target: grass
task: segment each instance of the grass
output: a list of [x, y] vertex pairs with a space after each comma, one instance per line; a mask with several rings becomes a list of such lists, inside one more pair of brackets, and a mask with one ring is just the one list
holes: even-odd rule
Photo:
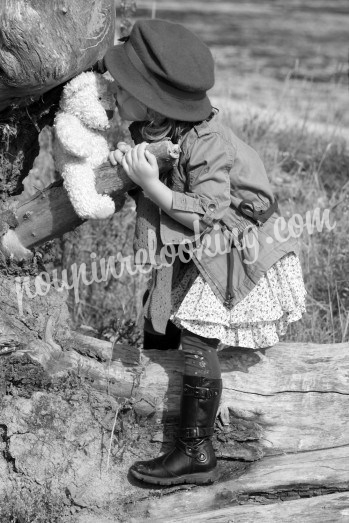
[[[329, 209], [331, 222], [336, 222], [336, 228], [310, 234], [305, 228], [300, 238], [301, 259], [307, 291], [307, 312], [303, 319], [290, 327], [286, 340], [321, 343], [349, 341], [349, 264], [347, 250], [349, 157], [343, 133], [349, 136], [349, 114], [347, 110], [347, 24], [349, 9], [345, 0], [339, 0], [333, 6], [322, 0], [308, 2], [272, 0], [268, 1], [245, 0], [190, 2], [165, 0], [161, 3], [145, 0], [137, 4], [137, 17], [149, 17], [156, 6], [156, 17], [182, 23], [194, 31], [211, 47], [216, 63], [217, 82], [211, 93], [212, 100], [221, 110], [221, 117], [241, 137], [255, 148], [262, 157], [285, 216], [290, 217], [295, 213], [304, 217], [311, 211]], [[71, 292], [69, 302], [74, 328], [84, 326], [97, 336], [140, 344], [141, 334], [137, 322], [141, 313], [141, 299], [146, 283], [145, 276], [133, 277], [126, 273], [122, 277], [79, 287], [80, 300], [77, 304]], [[87, 278], [91, 278], [91, 252], [96, 253], [96, 261], [120, 253], [124, 256], [132, 255], [132, 241], [135, 213], [132, 201], [128, 201], [124, 209], [107, 221], [87, 223], [56, 242], [56, 262], [49, 267], [70, 268], [72, 264], [86, 263]], [[48, 161], [44, 156], [31, 175], [36, 185], [41, 187], [38, 172], [44, 172]], [[50, 137], [46, 134], [42, 139], [42, 156], [50, 145]], [[51, 167], [46, 172], [47, 179], [53, 176]]]
[[[275, 192], [278, 196], [283, 215], [289, 219], [294, 213], [304, 217], [318, 209], [321, 215], [328, 208], [331, 223], [336, 223], [335, 229], [310, 232], [305, 228], [300, 238], [301, 260], [307, 292], [307, 312], [302, 320], [290, 326], [285, 339], [289, 341], [324, 343], [349, 341], [349, 283], [346, 276], [349, 272], [349, 262], [347, 244], [347, 232], [349, 212], [349, 186], [347, 176], [349, 169], [349, 156], [345, 141], [341, 136], [333, 114], [331, 124], [319, 133], [307, 109], [303, 110], [303, 116], [284, 121], [284, 105], [288, 94], [294, 95], [294, 86], [287, 82], [279, 92], [279, 103], [274, 103], [273, 108], [262, 111], [256, 109], [244, 111], [231, 97], [217, 98], [217, 104], [221, 109], [220, 118], [242, 138], [258, 151], [264, 162]], [[121, 278], [110, 277], [105, 281], [85, 285], [80, 280], [78, 304], [71, 290], [68, 303], [74, 328], [89, 329], [90, 334], [119, 342], [125, 342], [141, 345], [141, 299], [146, 286], [147, 277], [139, 274], [134, 277], [125, 271]], [[92, 280], [92, 264], [96, 264], [97, 274], [100, 279], [99, 263], [102, 258], [106, 260], [120, 252], [123, 257], [132, 256], [133, 252], [132, 244], [135, 221], [135, 210], [133, 202], [130, 198], [122, 211], [105, 221], [90, 221], [56, 241], [55, 251], [56, 261], [48, 266], [48, 270], [65, 268], [70, 276], [73, 263], [79, 267], [85, 262], [87, 279]], [[50, 144], [50, 139], [42, 140], [42, 157], [37, 160], [37, 167], [31, 175], [38, 186], [38, 171], [42, 171]], [[47, 182], [51, 181], [52, 174], [47, 177]], [[125, 127], [120, 131], [125, 137]], [[31, 191], [29, 183], [25, 189]], [[91, 258], [91, 253], [95, 253], [95, 258]]]
[[[146, 284], [146, 278], [143, 274], [131, 275], [125, 269], [121, 277], [114, 278], [110, 273], [106, 281], [96, 282], [86, 285], [80, 279], [79, 288], [79, 302], [76, 301], [74, 293], [70, 291], [68, 305], [70, 309], [72, 321], [75, 327], [89, 327], [98, 336], [121, 342], [126, 341], [136, 344], [140, 343], [140, 331], [136, 324], [141, 312], [141, 300]], [[135, 222], [135, 210], [133, 202], [130, 198], [123, 209], [108, 220], [100, 221], [89, 221], [72, 233], [66, 234], [57, 247], [58, 264], [61, 268], [68, 268], [68, 278], [71, 274], [70, 268], [74, 263], [79, 267], [85, 262], [86, 268], [87, 281], [93, 281], [92, 270], [94, 261], [98, 279], [101, 279], [100, 262], [103, 258], [107, 261], [119, 253], [124, 257], [133, 256], [132, 240]], [[116, 275], [120, 274], [121, 264], [116, 262]], [[95, 253], [96, 257], [91, 259], [91, 253]]]
[[[349, 217], [349, 185], [347, 175], [349, 171], [349, 155], [345, 140], [307, 130], [306, 122], [301, 121], [296, 125], [280, 128], [277, 124], [276, 115], [271, 121], [255, 115], [235, 125], [236, 132], [259, 152], [265, 164], [275, 192], [278, 196], [282, 213], [287, 219], [298, 213], [306, 222], [306, 216], [311, 217], [317, 208], [321, 217], [327, 209], [330, 224], [336, 226], [331, 230], [325, 226], [319, 232], [306, 225], [300, 237], [300, 254], [307, 293], [307, 311], [302, 320], [290, 326], [286, 340], [291, 341], [320, 343], [343, 342], [349, 340], [349, 282], [347, 278], [349, 271], [349, 262], [347, 240]], [[227, 110], [221, 118], [234, 127], [234, 115]]]
[[[288, 218], [295, 214], [302, 216], [304, 221], [317, 209], [321, 216], [328, 209], [331, 224], [337, 223], [331, 231], [325, 225], [321, 231], [304, 229], [299, 239], [301, 260], [307, 292], [307, 311], [302, 320], [290, 326], [285, 340], [292, 341], [322, 343], [349, 341], [349, 283], [346, 277], [349, 272], [349, 259], [347, 253], [347, 232], [349, 212], [349, 187], [347, 176], [349, 169], [349, 157], [345, 142], [340, 138], [308, 131], [305, 121], [279, 128], [276, 113], [267, 119], [261, 114], [247, 115], [238, 121], [227, 103], [220, 116], [226, 124], [232, 126], [236, 133], [258, 151], [264, 162], [275, 192], [278, 196], [283, 215]], [[72, 293], [69, 302], [75, 327], [85, 325], [95, 330], [95, 335], [137, 344], [141, 343], [141, 332], [137, 324], [141, 311], [141, 299], [146, 283], [146, 276], [132, 276], [126, 271], [121, 279], [109, 278], [106, 282], [94, 283], [88, 286], [81, 284], [79, 288], [81, 302], [75, 303]], [[74, 232], [68, 234], [60, 241], [57, 253], [60, 266], [68, 268], [74, 263], [86, 263], [87, 277], [91, 278], [91, 252], [96, 253], [96, 260], [113, 256], [119, 251], [124, 256], [132, 255], [132, 242], [135, 218], [134, 204], [129, 200], [122, 211], [106, 221], [88, 222]]]
[[[175, 22], [182, 23], [199, 35], [212, 50], [218, 59], [217, 70], [219, 74], [225, 69], [229, 69], [233, 82], [237, 73], [258, 71], [259, 75], [267, 75], [284, 79], [296, 61], [300, 61], [300, 67], [309, 74], [322, 75], [326, 73], [333, 74], [341, 65], [347, 66], [347, 31], [349, 7], [345, 0], [337, 0], [331, 3], [325, 0], [314, 0], [301, 2], [297, 0], [239, 0], [211, 1], [164, 0], [157, 2], [150, 0], [143, 0], [138, 2], [136, 15], [141, 18], [150, 17], [154, 4], [156, 4], [156, 17]], [[224, 55], [226, 60], [220, 60]]]

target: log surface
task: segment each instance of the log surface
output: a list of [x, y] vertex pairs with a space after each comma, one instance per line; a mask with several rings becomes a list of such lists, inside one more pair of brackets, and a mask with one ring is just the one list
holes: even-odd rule
[[[349, 395], [349, 343], [324, 345], [279, 343], [278, 345], [262, 352], [245, 349], [227, 348], [219, 353], [224, 386], [220, 412], [235, 425], [243, 424], [260, 427], [259, 446], [263, 455], [272, 455], [287, 452], [298, 452], [349, 444], [349, 413], [348, 409]], [[178, 398], [180, 391], [180, 379], [183, 361], [181, 353], [176, 351], [147, 351], [137, 356], [137, 351], [131, 348], [129, 355], [123, 346], [116, 346], [111, 357], [111, 343], [78, 334], [73, 344], [81, 356], [80, 369], [87, 373], [92, 373], [102, 388], [106, 386], [102, 368], [108, 367], [109, 376], [115, 383], [132, 384], [135, 370], [125, 360], [129, 357], [143, 369], [139, 376], [136, 396], [147, 415], [155, 411], [159, 418], [178, 416]], [[71, 353], [66, 353], [61, 361], [67, 358], [66, 366], [71, 365]], [[91, 365], [82, 355], [93, 355], [95, 359]], [[229, 452], [228, 444], [221, 453]], [[230, 448], [232, 458], [235, 450]]]
[[[227, 424], [221, 436], [221, 443], [217, 442], [220, 457], [241, 458], [250, 461], [267, 456], [316, 450], [349, 445], [349, 381], [348, 377], [349, 357], [349, 348], [347, 344], [279, 344], [262, 352], [228, 348], [219, 353], [224, 387], [221, 404], [221, 416]], [[120, 396], [133, 397], [137, 403], [137, 411], [146, 416], [152, 415], [163, 424], [178, 416], [178, 409], [183, 361], [180, 351], [151, 351], [141, 352], [123, 345], [116, 345], [113, 350], [110, 343], [76, 333], [69, 341], [71, 349], [62, 353], [46, 353], [44, 362], [40, 350], [31, 351], [31, 356], [42, 364], [51, 376], [60, 375], [70, 369], [79, 369], [80, 374], [93, 381], [93, 386], [99, 390], [108, 390], [116, 398]], [[247, 442], [244, 448], [234, 441], [235, 437]], [[293, 362], [297, 361], [297, 369], [289, 365], [291, 354]], [[137, 375], [137, 387], [133, 386]]]
[[345, 492], [349, 491], [349, 446], [331, 449], [279, 456], [269, 457], [252, 464], [248, 471], [237, 478], [213, 484], [208, 488], [196, 488], [186, 492], [181, 491], [157, 499], [141, 501], [136, 510], [143, 508], [143, 515], [149, 520], [159, 523], [165, 519], [169, 513], [174, 521], [185, 521], [181, 518], [185, 512], [188, 521], [200, 514], [204, 522], [206, 512], [210, 512], [248, 501], [259, 501], [270, 502], [278, 498], [286, 499], [292, 495], [296, 498], [309, 495], [309, 491], [326, 494], [326, 489], [336, 489]]
[[23, 191], [22, 181], [28, 174], [39, 151], [38, 135], [45, 125], [52, 125], [59, 102], [63, 83], [97, 63], [113, 43], [115, 28], [115, 12], [113, 0], [77, 0], [73, 2], [66, 0], [1, 0], [0, 5], [1, 26], [0, 31], [0, 152], [0, 202], [19, 194]]
[[[50, 240], [61, 236], [65, 233], [73, 230], [85, 221], [76, 214], [61, 181], [52, 184], [47, 188], [38, 192], [27, 201], [21, 201], [16, 210], [16, 218], [18, 223], [15, 230], [18, 239], [23, 246], [30, 249]], [[114, 200], [117, 211], [121, 209], [124, 203], [127, 191], [136, 187], [126, 174], [122, 167], [114, 167], [107, 163], [96, 170], [96, 188], [99, 193], [110, 195]], [[157, 142], [146, 146], [157, 158], [160, 170], [163, 173], [171, 169], [178, 159], [179, 151], [177, 146], [168, 141]]]
[[[255, 522], [254, 504], [269, 504], [276, 511], [275, 503], [349, 491], [349, 429], [348, 411], [349, 381], [348, 376], [349, 344], [325, 345], [282, 343], [262, 351], [227, 348], [219, 352], [224, 388], [222, 402], [215, 429], [214, 444], [219, 460], [216, 483], [208, 488], [191, 486], [155, 489], [132, 481], [128, 476], [128, 468], [137, 459], [146, 459], [157, 456], [171, 445], [176, 431], [183, 361], [181, 351], [146, 351], [97, 339], [67, 330], [64, 323], [67, 316], [63, 295], [52, 289], [44, 299], [23, 296], [23, 315], [15, 322], [10, 316], [14, 306], [14, 290], [7, 279], [2, 288], [4, 310], [0, 323], [3, 334], [2, 345], [10, 350], [2, 356], [6, 392], [9, 381], [30, 397], [4, 395], [0, 426], [7, 428], [4, 440], [8, 454], [16, 465], [15, 473], [43, 481], [46, 473], [58, 474], [59, 489], [68, 490], [74, 503], [93, 511], [119, 493], [114, 516], [122, 505], [124, 521], [167, 521], [169, 517], [180, 518], [185, 514], [188, 520], [204, 521], [219, 515], [235, 520], [234, 511], [245, 505], [249, 510], [241, 521]], [[71, 381], [81, 386], [63, 394], [47, 388]], [[52, 306], [47, 307], [47, 296], [56, 305], [61, 295], [61, 302], [51, 317]], [[7, 482], [6, 469], [0, 458], [0, 474]], [[39, 436], [41, 447], [36, 445]]]
[[90, 67], [103, 57], [107, 49], [113, 44], [115, 27], [114, 0], [47, 0], [43, 2], [35, 0], [2, 0], [0, 7], [1, 26], [0, 33], [1, 44], [0, 53], [1, 72], [0, 77], [0, 111], [11, 104], [27, 105], [41, 94], [64, 82]]
[[[349, 495], [347, 492], [339, 493], [299, 500], [279, 502], [260, 506], [256, 505], [250, 506], [237, 506], [221, 509], [214, 510], [190, 516], [190, 523], [283, 523], [312, 523], [316, 522], [327, 523], [347, 523], [349, 520]], [[165, 519], [172, 523], [187, 523], [189, 518], [185, 517], [173, 517]], [[162, 523], [164, 519], [156, 519], [151, 520], [155, 523]], [[130, 523], [136, 523], [137, 519], [133, 519]]]

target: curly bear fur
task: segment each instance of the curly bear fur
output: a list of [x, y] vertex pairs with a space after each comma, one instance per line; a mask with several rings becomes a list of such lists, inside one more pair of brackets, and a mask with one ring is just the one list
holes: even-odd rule
[[109, 89], [110, 83], [103, 75], [93, 72], [86, 72], [80, 74], [68, 83], [64, 88], [59, 110], [56, 115], [54, 123], [54, 142], [53, 151], [56, 168], [60, 173], [64, 181], [64, 186], [76, 213], [83, 219], [104, 219], [115, 213], [115, 206], [113, 200], [107, 195], [98, 194], [96, 190], [94, 169], [107, 160], [109, 151], [106, 135], [106, 130], [110, 127], [106, 111], [114, 109], [114, 99]]

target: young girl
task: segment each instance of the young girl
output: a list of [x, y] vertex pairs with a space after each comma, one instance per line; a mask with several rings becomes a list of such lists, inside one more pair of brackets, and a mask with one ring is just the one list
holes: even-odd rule
[[[178, 346], [178, 331], [184, 359], [184, 369], [178, 437], [172, 450], [154, 460], [135, 462], [130, 471], [137, 478], [152, 484], [169, 485], [184, 483], [211, 483], [215, 476], [216, 458], [211, 441], [222, 389], [221, 373], [217, 352], [218, 344], [259, 349], [278, 343], [279, 335], [285, 333], [288, 323], [298, 320], [304, 311], [305, 293], [299, 261], [297, 241], [280, 224], [277, 203], [271, 189], [264, 167], [257, 153], [219, 122], [206, 93], [214, 84], [214, 63], [209, 49], [191, 32], [180, 25], [160, 20], [140, 20], [135, 23], [128, 39], [108, 51], [103, 61], [114, 78], [114, 92], [121, 117], [134, 122], [130, 125], [131, 136], [137, 145], [132, 149], [122, 143], [110, 155], [111, 164], [120, 163], [130, 177], [139, 187], [137, 202], [136, 245], [141, 246], [147, 236], [147, 227], [152, 227], [157, 235], [158, 247], [174, 247], [176, 255], [174, 263], [153, 270], [152, 283], [145, 300], [146, 331], [145, 346], [152, 340], [160, 340], [152, 348]], [[147, 142], [165, 139], [179, 143], [181, 151], [178, 167], [173, 169], [170, 176], [160, 178], [156, 158], [146, 150]], [[184, 243], [192, 242], [193, 249], [182, 249]]]

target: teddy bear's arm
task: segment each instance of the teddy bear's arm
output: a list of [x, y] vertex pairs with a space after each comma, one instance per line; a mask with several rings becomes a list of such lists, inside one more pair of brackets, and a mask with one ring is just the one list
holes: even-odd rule
[[61, 113], [56, 116], [54, 127], [55, 135], [65, 150], [68, 153], [79, 158], [86, 158], [90, 156], [92, 152], [93, 145], [91, 142], [91, 137], [89, 132], [76, 116], [65, 113]]
[[80, 163], [77, 159], [65, 165], [62, 175], [64, 182], [64, 186], [67, 191], [70, 200], [76, 212], [81, 218], [86, 219], [92, 218], [95, 219], [103, 219], [112, 215], [115, 211], [115, 205], [111, 197], [106, 194], [100, 194], [96, 191], [95, 182], [95, 177], [93, 169], [86, 163]]

